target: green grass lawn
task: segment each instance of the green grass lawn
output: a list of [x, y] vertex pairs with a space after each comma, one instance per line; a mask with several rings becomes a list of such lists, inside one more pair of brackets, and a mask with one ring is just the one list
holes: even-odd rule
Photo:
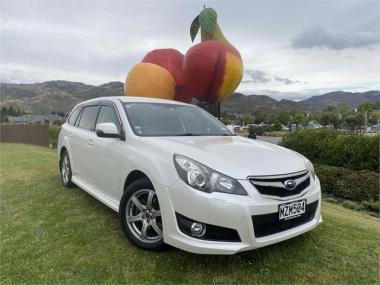
[[313, 231], [296, 238], [268, 247], [232, 256], [205, 256], [192, 254], [172, 248], [164, 252], [153, 252], [143, 251], [134, 247], [125, 239], [119, 226], [117, 214], [78, 188], [66, 189], [61, 186], [57, 166], [56, 152], [46, 148], [32, 146], [11, 144], [0, 144], [0, 219], [1, 238], [0, 283], [48, 283], [52, 284], [63, 283], [228, 283], [299, 283], [328, 284], [345, 283], [353, 284], [362, 283], [369, 284], [379, 283], [380, 231], [380, 223], [379, 219], [332, 204], [323, 203], [323, 224]]

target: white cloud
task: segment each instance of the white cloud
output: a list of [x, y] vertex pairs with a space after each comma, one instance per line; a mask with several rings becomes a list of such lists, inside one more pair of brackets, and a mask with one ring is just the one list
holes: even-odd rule
[[[59, 79], [95, 84], [118, 80], [123, 81], [129, 69], [141, 60], [148, 51], [157, 48], [175, 48], [184, 53], [192, 45], [189, 33], [190, 23], [203, 6], [203, 1], [120, 1], [86, 0], [78, 1], [16, 0], [2, 0], [0, 14], [0, 81], [31, 82]], [[262, 1], [216, 1], [209, 4], [218, 11], [218, 20], [225, 34], [241, 53], [246, 71], [244, 82], [239, 86], [238, 91], [248, 93], [269, 92], [273, 96], [297, 99], [309, 94], [314, 95], [328, 90], [357, 88], [370, 89], [380, 89], [380, 46], [375, 44], [367, 45], [378, 31], [380, 6], [378, 2], [369, 1]], [[291, 43], [305, 36], [319, 22], [321, 38], [308, 46], [323, 46], [326, 48], [311, 48], [293, 49]], [[342, 48], [350, 44], [359, 48]], [[331, 41], [334, 37], [338, 38], [335, 43]]]
[[292, 40], [291, 46], [294, 48], [327, 48], [337, 50], [341, 50], [349, 48], [361, 48], [366, 47], [380, 43], [380, 35], [374, 32], [370, 31], [348, 31], [344, 32], [339, 30], [330, 29], [323, 27], [312, 27], [299, 35], [299, 36]]

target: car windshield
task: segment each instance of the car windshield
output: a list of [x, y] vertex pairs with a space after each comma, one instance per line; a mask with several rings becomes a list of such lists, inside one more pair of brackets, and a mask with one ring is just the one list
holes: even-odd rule
[[227, 128], [207, 112], [200, 108], [194, 106], [160, 103], [151, 103], [139, 102], [133, 103], [129, 102], [124, 104], [126, 113], [134, 133], [139, 136], [229, 136], [233, 135]]

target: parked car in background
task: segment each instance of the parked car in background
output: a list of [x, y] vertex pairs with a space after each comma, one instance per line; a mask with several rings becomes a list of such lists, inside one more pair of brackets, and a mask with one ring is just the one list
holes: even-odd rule
[[232, 254], [265, 246], [297, 236], [313, 229], [321, 222], [321, 191], [319, 181], [309, 160], [297, 153], [279, 146], [233, 135], [225, 126], [204, 110], [195, 106], [174, 101], [131, 97], [103, 97], [83, 102], [75, 107], [61, 129], [58, 145], [59, 164], [63, 186], [70, 187], [76, 185], [119, 213], [120, 224], [125, 235], [136, 246], [146, 249], [159, 249], [168, 244], [187, 251], [204, 254]]
[[240, 125], [236, 125], [230, 124], [232, 125], [228, 125], [229, 128], [235, 131], [237, 131], [241, 130], [242, 127]]

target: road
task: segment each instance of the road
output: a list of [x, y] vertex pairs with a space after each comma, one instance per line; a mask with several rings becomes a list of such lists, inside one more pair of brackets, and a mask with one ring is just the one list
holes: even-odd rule
[[277, 144], [281, 141], [281, 137], [277, 137], [263, 136], [257, 136], [257, 140], [259, 140], [275, 144]]

